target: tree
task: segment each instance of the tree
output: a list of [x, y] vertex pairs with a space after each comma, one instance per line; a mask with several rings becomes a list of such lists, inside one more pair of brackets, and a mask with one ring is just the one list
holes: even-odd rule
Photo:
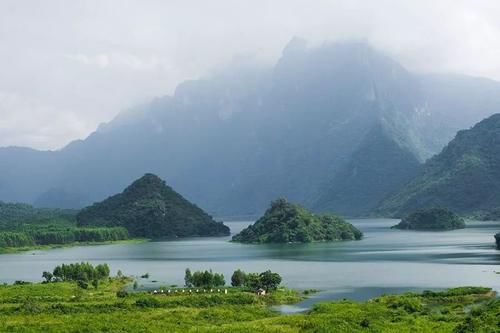
[[78, 280], [77, 283], [78, 287], [80, 287], [82, 289], [86, 289], [88, 288], [88, 284], [87, 282], [82, 280]]
[[42, 277], [47, 281], [45, 282], [51, 282], [54, 275], [51, 273], [47, 271], [45, 271], [42, 273]]
[[92, 281], [92, 284], [95, 289], [98, 289], [99, 282], [100, 281], [96, 279]]
[[266, 290], [276, 290], [282, 280], [281, 276], [277, 273], [274, 273], [269, 270], [266, 271], [261, 273], [260, 274], [259, 276], [261, 287]]
[[244, 286], [247, 288], [254, 290], [261, 288], [260, 276], [256, 273], [248, 273], [245, 277]]
[[135, 290], [139, 289], [138, 288], [138, 282], [136, 281], [134, 281], [133, 288]]
[[244, 285], [245, 283], [246, 273], [239, 269], [237, 269], [233, 274], [231, 278], [231, 285], [234, 287], [240, 287]]
[[193, 285], [193, 277], [190, 269], [186, 267], [184, 280], [185, 282], [185, 286], [188, 287], [192, 287]]
[[95, 267], [95, 269], [97, 274], [97, 278], [99, 279], [103, 279], [109, 277], [110, 271], [109, 266], [106, 264], [100, 264]]
[[56, 280], [61, 280], [63, 279], [63, 275], [62, 268], [61, 266], [56, 266], [53, 271], [53, 276], [58, 279]]
[[212, 282], [215, 287], [223, 286], [227, 283], [225, 281], [224, 275], [219, 273], [214, 273], [216, 274], [213, 274]]

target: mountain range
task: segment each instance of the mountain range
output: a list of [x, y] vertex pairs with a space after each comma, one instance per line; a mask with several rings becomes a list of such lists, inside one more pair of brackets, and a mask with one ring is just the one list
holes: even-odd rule
[[459, 131], [455, 138], [444, 148], [442, 152], [427, 161], [417, 177], [395, 194], [386, 199], [379, 208], [379, 214], [387, 216], [403, 216], [418, 209], [432, 207], [446, 207], [464, 215], [472, 216], [486, 219], [497, 218], [490, 215], [500, 210], [500, 114], [496, 114], [480, 122], [471, 129]]
[[500, 83], [486, 79], [456, 75], [419, 74], [408, 71], [397, 62], [363, 42], [356, 41], [329, 43], [316, 47], [308, 47], [305, 41], [294, 37], [284, 49], [281, 58], [272, 66], [249, 64], [234, 64], [204, 79], [189, 81], [180, 84], [172, 96], [165, 96], [122, 113], [109, 123], [102, 125], [86, 139], [75, 141], [58, 151], [40, 151], [17, 147], [0, 148], [0, 200], [31, 203], [42, 207], [80, 208], [117, 192], [135, 179], [148, 172], [158, 175], [185, 197], [213, 215], [254, 215], [262, 213], [273, 198], [284, 197], [318, 211], [331, 211], [350, 216], [368, 216], [382, 201], [419, 175], [425, 161], [443, 149], [459, 130], [469, 128], [479, 121], [497, 112], [500, 104]]

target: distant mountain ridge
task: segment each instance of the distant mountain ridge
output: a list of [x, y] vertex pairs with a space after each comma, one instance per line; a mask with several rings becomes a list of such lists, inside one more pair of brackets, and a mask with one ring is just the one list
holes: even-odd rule
[[329, 43], [317, 48], [308, 48], [303, 40], [293, 39], [285, 49], [281, 58], [273, 68], [247, 65], [230, 68], [209, 78], [180, 84], [174, 95], [159, 98], [146, 105], [120, 115], [84, 140], [76, 141], [57, 152], [42, 152], [21, 148], [0, 148], [0, 200], [36, 203], [41, 206], [56, 207], [82, 207], [119, 191], [135, 179], [148, 172], [159, 175], [184, 196], [214, 215], [260, 214], [274, 197], [284, 197], [319, 211], [331, 211], [350, 216], [368, 215], [386, 197], [414, 177], [422, 162], [440, 150], [455, 134], [457, 130], [470, 127], [476, 122], [492, 114], [500, 102], [500, 84], [494, 81], [463, 76], [437, 75], [416, 75], [407, 71], [396, 62], [362, 42]]
[[458, 132], [455, 138], [442, 151], [427, 162], [418, 176], [398, 192], [383, 201], [377, 212], [382, 215], [402, 216], [416, 209], [438, 206], [445, 207], [463, 215], [473, 215], [478, 217], [495, 215], [500, 207], [500, 114], [496, 114], [480, 122], [470, 129]]

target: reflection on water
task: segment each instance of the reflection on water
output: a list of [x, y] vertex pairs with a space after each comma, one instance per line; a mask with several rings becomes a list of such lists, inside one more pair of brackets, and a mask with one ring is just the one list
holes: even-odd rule
[[[500, 269], [500, 251], [495, 251], [493, 235], [500, 230], [500, 222], [471, 222], [466, 229], [446, 232], [426, 232], [404, 231], [389, 229], [398, 221], [385, 219], [365, 219], [350, 221], [365, 233], [365, 238], [360, 241], [329, 243], [265, 245], [247, 245], [228, 242], [230, 238], [196, 238], [173, 241], [66, 248], [16, 254], [0, 255], [0, 282], [12, 282], [16, 280], [41, 280], [41, 272], [64, 262], [87, 261], [94, 263], [108, 262], [115, 273], [120, 268], [125, 274], [138, 275], [149, 272], [152, 279], [169, 284], [182, 284], [184, 268], [189, 267], [193, 270], [210, 268], [224, 273], [227, 282], [236, 267], [250, 272], [270, 269], [280, 273], [284, 278], [284, 283], [293, 288], [313, 288], [323, 290], [300, 306], [307, 308], [313, 301], [344, 298], [365, 299], [384, 293], [435, 288], [444, 288], [463, 285], [482, 285], [500, 289], [500, 276], [494, 272]], [[228, 222], [234, 234], [251, 222]]]

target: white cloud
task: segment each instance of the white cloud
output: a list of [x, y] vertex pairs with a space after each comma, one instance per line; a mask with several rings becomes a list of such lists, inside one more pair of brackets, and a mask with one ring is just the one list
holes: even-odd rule
[[146, 101], [156, 96], [171, 93], [179, 82], [205, 75], [213, 68], [228, 62], [236, 54], [251, 54], [263, 61], [272, 63], [278, 58], [284, 45], [294, 36], [301, 36], [316, 44], [329, 40], [362, 37], [396, 58], [409, 68], [419, 71], [452, 71], [500, 79], [500, 2], [493, 0], [430, 0], [410, 1], [388, 0], [318, 0], [313, 2], [305, 0], [217, 0], [211, 1], [181, 0], [121, 0], [29, 1], [5, 0], [0, 3], [0, 91], [7, 95], [0, 104], [0, 145], [14, 144], [42, 148], [58, 148], [72, 139], [85, 137], [101, 122], [110, 120], [121, 110]]

